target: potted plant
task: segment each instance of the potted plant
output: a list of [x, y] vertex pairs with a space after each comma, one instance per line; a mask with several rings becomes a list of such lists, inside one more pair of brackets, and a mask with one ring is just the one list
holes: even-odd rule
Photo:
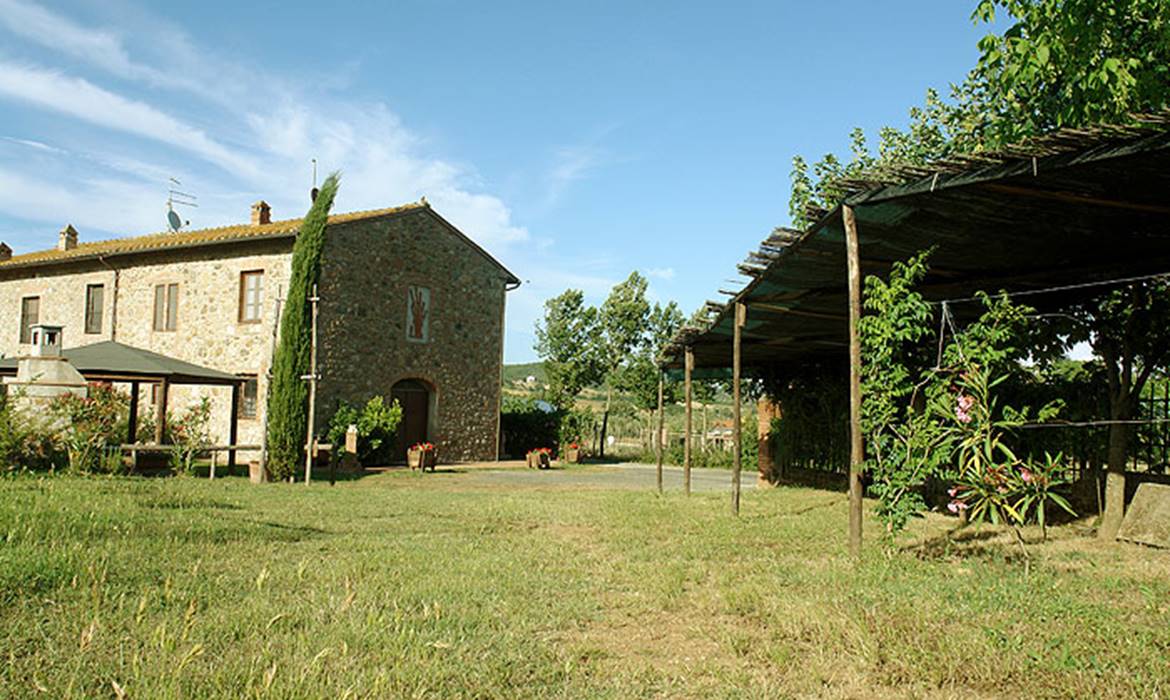
[[528, 468], [547, 469], [551, 466], [552, 451], [551, 448], [543, 447], [530, 450], [527, 454], [527, 464]]
[[414, 444], [408, 451], [408, 465], [412, 470], [417, 469], [434, 471], [437, 460], [435, 444], [428, 442]]
[[577, 441], [573, 441], [568, 445], [564, 455], [565, 461], [572, 464], [580, 464], [583, 460], [583, 450], [581, 446]]

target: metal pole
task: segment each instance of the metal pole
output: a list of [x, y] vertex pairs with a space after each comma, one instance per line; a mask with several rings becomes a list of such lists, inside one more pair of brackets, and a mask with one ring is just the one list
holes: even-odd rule
[[307, 377], [309, 382], [308, 415], [305, 447], [306, 451], [305, 474], [304, 479], [306, 486], [311, 480], [312, 462], [314, 457], [313, 443], [315, 416], [315, 402], [318, 377], [317, 372], [317, 342], [318, 296], [317, 285], [313, 285], [312, 295], [309, 300], [311, 304], [311, 336], [310, 359], [310, 373]]
[[858, 326], [861, 315], [861, 276], [857, 225], [853, 208], [845, 204], [842, 209], [847, 253], [849, 304], [850, 402], [850, 444], [851, 450], [849, 476], [849, 553], [855, 557], [860, 555], [862, 539], [862, 491], [860, 477], [864, 459], [863, 438], [861, 428], [861, 353]]
[[743, 303], [737, 301], [735, 305], [734, 317], [733, 352], [733, 420], [734, 454], [732, 481], [732, 513], [738, 517], [740, 507], [741, 485], [742, 447], [741, 403], [741, 360], [742, 328], [746, 320], [746, 308]]
[[659, 374], [658, 391], [658, 415], [657, 438], [656, 442], [657, 446], [657, 468], [656, 472], [657, 488], [659, 494], [663, 494], [663, 473], [664, 451], [664, 373], [660, 370]]

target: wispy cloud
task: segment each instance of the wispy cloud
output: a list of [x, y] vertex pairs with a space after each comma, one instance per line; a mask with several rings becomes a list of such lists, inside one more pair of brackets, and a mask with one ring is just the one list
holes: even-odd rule
[[676, 273], [673, 267], [666, 267], [662, 268], [651, 268], [647, 270], [646, 275], [650, 278], [664, 280], [670, 280], [674, 279]]
[[129, 99], [99, 87], [84, 79], [68, 76], [54, 70], [0, 61], [0, 96], [19, 101], [110, 129], [154, 140], [198, 155], [230, 172], [252, 175], [257, 172], [252, 161], [221, 145], [205, 133], [145, 103]]
[[[149, 8], [137, 8], [131, 18], [83, 20], [25, 0], [0, 0], [0, 43], [5, 33], [57, 53], [62, 62], [41, 56], [34, 64], [7, 45], [0, 59], [0, 108], [49, 112], [98, 129], [65, 131], [54, 141], [39, 134], [15, 133], [3, 138], [11, 147], [36, 150], [35, 162], [0, 167], [0, 214], [16, 219], [14, 249], [33, 249], [51, 243], [50, 234], [34, 233], [43, 225], [48, 233], [74, 222], [85, 236], [134, 234], [161, 230], [167, 176], [177, 176], [199, 196], [200, 208], [192, 212], [193, 226], [212, 226], [246, 220], [249, 204], [260, 196], [270, 201], [277, 217], [298, 216], [307, 209], [311, 159], [316, 158], [323, 173], [338, 168], [344, 173], [338, 211], [373, 208], [426, 198], [446, 217], [526, 279], [536, 267], [543, 274], [509, 298], [509, 341], [530, 344], [531, 327], [546, 296], [571, 283], [604, 293], [612, 281], [578, 274], [573, 265], [559, 265], [546, 241], [533, 238], [505, 201], [486, 190], [480, 175], [467, 165], [435, 156], [428, 141], [404, 123], [389, 104], [326, 92], [303, 76], [287, 76], [209, 48], [183, 30], [151, 16]], [[550, 198], [590, 175], [609, 158], [603, 147], [588, 144], [557, 150], [552, 167]]]

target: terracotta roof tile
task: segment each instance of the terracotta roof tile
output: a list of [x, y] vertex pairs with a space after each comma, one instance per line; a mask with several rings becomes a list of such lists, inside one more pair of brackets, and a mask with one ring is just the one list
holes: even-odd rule
[[[273, 222], [263, 225], [242, 224], [174, 233], [170, 232], [92, 242], [82, 242], [72, 249], [63, 251], [55, 248], [12, 256], [10, 260], [0, 262], [0, 270], [75, 260], [90, 259], [101, 256], [110, 256], [230, 243], [242, 241], [284, 237], [295, 234], [304, 219], [299, 218]], [[336, 224], [374, 218], [411, 211], [428, 209], [429, 205], [425, 203], [413, 203], [396, 207], [330, 215], [329, 224]]]

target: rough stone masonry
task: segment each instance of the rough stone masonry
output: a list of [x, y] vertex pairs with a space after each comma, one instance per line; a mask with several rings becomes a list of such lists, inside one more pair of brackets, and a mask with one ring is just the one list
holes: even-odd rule
[[[517, 278], [424, 202], [395, 208], [330, 216], [320, 282], [317, 431], [323, 431], [340, 400], [359, 405], [378, 394], [389, 400], [401, 381], [426, 388], [425, 417], [414, 416], [426, 439], [437, 444], [443, 461], [493, 460], [497, 455], [506, 291], [519, 284]], [[26, 355], [31, 347], [22, 341], [22, 328], [31, 321], [62, 325], [65, 348], [109, 339], [248, 378], [255, 397], [239, 424], [239, 445], [260, 443], [276, 301], [281, 290], [287, 290], [292, 248], [300, 220], [271, 221], [265, 205], [257, 207], [264, 214], [238, 226], [93, 242], [68, 226], [64, 245], [29, 254], [0, 256], [0, 356]], [[212, 398], [214, 442], [227, 443], [231, 391], [224, 388], [174, 387], [170, 398], [172, 416], [203, 395]], [[143, 415], [149, 415], [152, 391], [143, 391]], [[174, 323], [168, 323], [167, 310], [174, 305]]]

